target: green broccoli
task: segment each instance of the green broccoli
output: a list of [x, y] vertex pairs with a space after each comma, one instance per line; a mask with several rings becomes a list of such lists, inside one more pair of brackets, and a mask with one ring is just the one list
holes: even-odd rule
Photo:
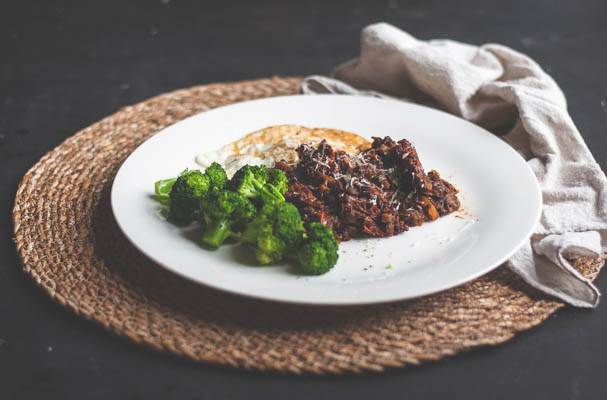
[[202, 237], [202, 241], [213, 248], [218, 248], [228, 237], [232, 236], [236, 237], [240, 236], [240, 231], [244, 228], [246, 223], [252, 220], [256, 214], [256, 208], [247, 198], [238, 193], [222, 189], [211, 191], [201, 202], [200, 207], [202, 211], [206, 224], [205, 230]]
[[287, 178], [285, 174], [282, 170], [276, 168], [272, 169], [269, 175], [268, 183], [275, 187], [283, 196], [285, 194], [288, 188], [288, 182]]
[[228, 180], [227, 174], [222, 166], [216, 162], [213, 162], [205, 171], [205, 175], [209, 176], [212, 188], [216, 190], [223, 189], [226, 184]]
[[254, 220], [249, 223], [240, 238], [242, 242], [250, 244], [254, 249], [256, 258], [260, 264], [270, 264], [284, 259], [289, 251], [294, 249], [298, 246], [302, 239], [304, 231], [304, 227], [298, 210], [292, 203], [284, 202], [270, 203], [264, 205]]
[[185, 169], [176, 179], [170, 191], [170, 208], [169, 217], [178, 221], [184, 222], [188, 222], [197, 218], [199, 213], [199, 201], [209, 192], [211, 185], [211, 181], [210, 177], [199, 170], [189, 170]]
[[169, 217], [180, 222], [188, 222], [199, 218], [199, 203], [210, 190], [218, 190], [223, 188], [227, 182], [227, 176], [225, 171], [220, 164], [214, 162], [205, 170], [204, 174], [199, 170], [185, 170], [176, 178], [161, 180], [155, 182], [155, 192], [158, 201], [165, 205], [170, 205]]
[[257, 180], [261, 182], [267, 182], [269, 178], [269, 172], [267, 168], [263, 165], [256, 165], [258, 166], [252, 165], [254, 166], [250, 166], [250, 168], [254, 175]]
[[297, 249], [297, 257], [301, 270], [305, 273], [311, 275], [319, 275], [328, 272], [336, 263], [338, 259], [338, 244], [331, 228], [321, 223], [313, 222], [309, 226], [306, 238], [302, 246]]
[[239, 193], [255, 201], [259, 204], [263, 204], [277, 202], [284, 202], [284, 197], [280, 191], [274, 186], [268, 182], [269, 176], [268, 169], [264, 166], [255, 166], [245, 165], [237, 171], [227, 185], [226, 188]]
[[162, 204], [166, 205], [170, 205], [170, 193], [173, 186], [177, 179], [178, 178], [169, 178], [171, 179], [160, 180], [155, 183], [155, 192], [157, 200]]

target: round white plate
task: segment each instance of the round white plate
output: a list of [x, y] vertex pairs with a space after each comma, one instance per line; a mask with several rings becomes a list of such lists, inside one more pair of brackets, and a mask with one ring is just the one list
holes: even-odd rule
[[[122, 165], [113, 184], [111, 198], [114, 215], [124, 234], [137, 248], [159, 264], [182, 276], [211, 287], [237, 294], [275, 301], [321, 305], [344, 305], [365, 304], [403, 300], [433, 293], [459, 285], [482, 275], [499, 265], [515, 252], [530, 235], [538, 220], [541, 210], [541, 193], [535, 176], [521, 157], [500, 139], [480, 127], [448, 114], [424, 107], [397, 101], [366, 97], [331, 95], [298, 95], [263, 99], [230, 105], [196, 115], [164, 129], [137, 148]], [[460, 190], [461, 211], [387, 239], [360, 239], [341, 243], [338, 264], [329, 272], [321, 276], [302, 276], [290, 265], [257, 266], [237, 244], [225, 245], [216, 251], [206, 250], [197, 243], [200, 227], [180, 228], [162, 219], [159, 204], [154, 200], [153, 189], [155, 180], [173, 177], [187, 167], [196, 169], [195, 157], [198, 153], [214, 150], [255, 130], [276, 124], [295, 124], [351, 131], [367, 138], [389, 136], [396, 140], [406, 137], [415, 145], [426, 172], [433, 168]]]

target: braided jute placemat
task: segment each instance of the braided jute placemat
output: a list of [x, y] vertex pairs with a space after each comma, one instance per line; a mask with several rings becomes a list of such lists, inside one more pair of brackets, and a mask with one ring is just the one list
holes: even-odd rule
[[[508, 340], [517, 332], [537, 325], [563, 305], [532, 289], [505, 268], [500, 268], [476, 280], [454, 289], [416, 300], [377, 306], [330, 308], [287, 305], [253, 300], [219, 292], [182, 279], [156, 265], [136, 250], [121, 234], [111, 214], [109, 195], [113, 178], [122, 163], [137, 146], [162, 129], [186, 117], [216, 107], [244, 100], [298, 93], [301, 78], [273, 78], [250, 81], [207, 85], [171, 92], [125, 108], [79, 132], [48, 153], [26, 174], [18, 188], [13, 215], [16, 247], [25, 272], [57, 302], [85, 318], [97, 322], [110, 331], [155, 349], [188, 357], [195, 360], [249, 369], [318, 374], [380, 370], [434, 360], [482, 345], [494, 345]], [[585, 276], [595, 278], [605, 261], [581, 258], [574, 263]]]

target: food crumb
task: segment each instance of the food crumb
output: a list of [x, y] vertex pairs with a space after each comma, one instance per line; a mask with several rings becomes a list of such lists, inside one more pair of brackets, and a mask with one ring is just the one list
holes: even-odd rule
[[386, 269], [392, 269], [392, 267], [393, 269], [392, 264], [388, 264], [386, 267]]
[[47, 347], [47, 352], [52, 352], [53, 350], [54, 349], [50, 346]]

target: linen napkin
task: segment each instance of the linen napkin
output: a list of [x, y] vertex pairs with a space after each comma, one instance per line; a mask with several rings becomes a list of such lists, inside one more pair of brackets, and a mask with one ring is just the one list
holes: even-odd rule
[[421, 41], [389, 24], [379, 23], [366, 27], [362, 32], [359, 58], [338, 66], [333, 72], [333, 77], [313, 76], [306, 78], [301, 86], [304, 93], [334, 93], [394, 97], [440, 108], [480, 125], [497, 134], [521, 154], [535, 173], [542, 189], [543, 199], [543, 213], [533, 235], [505, 264], [531, 285], [574, 306], [595, 307], [599, 301], [600, 294], [596, 287], [573, 268], [568, 259], [580, 256], [597, 257], [607, 249], [607, 179], [590, 152], [568, 113], [564, 95], [554, 80], [527, 56], [502, 45], [492, 44], [476, 46], [449, 40]]

